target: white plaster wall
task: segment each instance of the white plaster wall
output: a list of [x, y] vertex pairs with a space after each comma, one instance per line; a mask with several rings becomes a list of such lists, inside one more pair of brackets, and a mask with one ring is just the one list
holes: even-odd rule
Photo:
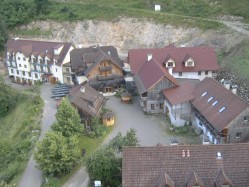
[[[25, 71], [30, 71], [30, 62], [28, 62], [28, 58], [25, 57], [22, 53], [18, 52], [16, 54], [16, 61], [18, 70]], [[21, 66], [22, 67], [19, 67], [19, 63]], [[26, 68], [23, 66], [26, 65]], [[17, 59], [20, 58], [20, 60]]]
[[60, 83], [64, 83], [63, 79], [62, 68], [61, 66], [58, 66], [54, 64], [52, 67], [52, 72], [55, 78], [56, 77]]
[[197, 79], [202, 80], [206, 77], [212, 77], [212, 71], [208, 71], [208, 75], [205, 75], [205, 71], [202, 71], [200, 76], [199, 74], [198, 76], [198, 72], [182, 72], [182, 77], [181, 75], [180, 77], [178, 72], [173, 72], [173, 74], [172, 74], [174, 78], [178, 78], [181, 79], [179, 78], [190, 79]]

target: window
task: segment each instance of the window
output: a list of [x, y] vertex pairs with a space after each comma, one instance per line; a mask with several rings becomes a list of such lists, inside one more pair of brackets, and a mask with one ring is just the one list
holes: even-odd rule
[[241, 138], [242, 132], [236, 132], [236, 138]]
[[55, 68], [56, 73], [57, 72], [57, 68]]
[[200, 76], [201, 75], [201, 71], [198, 71], [198, 75]]
[[38, 74], [37, 73], [34, 74], [36, 79], [37, 77], [38, 79]]
[[210, 97], [208, 100], [209, 103], [213, 98], [214, 97]]
[[208, 71], [205, 71], [205, 75], [208, 75]]
[[16, 58], [19, 60], [20, 60], [20, 57]]
[[68, 83], [72, 82], [71, 81], [71, 77], [67, 76], [69, 77], [66, 77]]
[[25, 76], [25, 72], [23, 70], [22, 75]]
[[27, 68], [27, 65], [24, 65], [24, 68]]
[[107, 118], [107, 121], [111, 121], [111, 118]]
[[182, 72], [179, 72], [179, 77], [183, 76], [182, 75]]
[[249, 121], [249, 116], [244, 116], [244, 121]]
[[219, 102], [217, 100], [211, 105], [214, 106]]
[[160, 109], [163, 109], [164, 107], [164, 103], [160, 103]]
[[31, 72], [28, 73], [29, 77], [31, 77]]
[[19, 70], [16, 70], [16, 74], [19, 75]]
[[167, 65], [169, 67], [173, 67], [173, 62], [168, 62]]
[[21, 67], [21, 64], [19, 64], [19, 67]]
[[226, 108], [227, 107], [222, 107], [219, 111], [220, 113], [224, 111]]
[[67, 67], [66, 70], [66, 72], [70, 72], [70, 68]]
[[14, 72], [12, 68], [11, 71], [12, 75]]
[[199, 126], [203, 126], [202, 122], [199, 122]]
[[24, 59], [23, 57], [23, 61], [26, 61], [25, 57]]
[[208, 92], [204, 92], [202, 95], [202, 97], [206, 95], [207, 93]]
[[186, 66], [193, 66], [193, 61], [187, 61]]
[[151, 104], [151, 110], [152, 110], [156, 109], [154, 108], [154, 104]]

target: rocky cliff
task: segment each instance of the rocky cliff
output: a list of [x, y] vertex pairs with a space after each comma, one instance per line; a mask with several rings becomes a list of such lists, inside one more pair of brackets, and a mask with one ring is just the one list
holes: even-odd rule
[[[162, 47], [170, 43], [174, 43], [178, 46], [183, 45], [187, 46], [210, 45], [218, 49], [223, 49], [227, 50], [242, 41], [244, 37], [239, 33], [225, 28], [218, 31], [213, 30], [203, 31], [197, 28], [192, 28], [178, 27], [170, 25], [157, 24], [151, 21], [140, 19], [122, 18], [115, 22], [95, 21], [90, 20], [74, 22], [62, 22], [62, 23], [51, 21], [37, 21], [20, 27], [21, 30], [30, 30], [38, 28], [42, 31], [50, 31], [51, 35], [44, 37], [35, 37], [32, 39], [37, 39], [59, 41], [65, 41], [72, 42], [76, 45], [80, 44], [84, 47], [87, 47], [91, 45], [112, 45], [116, 47], [122, 57], [126, 57], [128, 49], [133, 48]], [[25, 36], [18, 36], [23, 38]]]

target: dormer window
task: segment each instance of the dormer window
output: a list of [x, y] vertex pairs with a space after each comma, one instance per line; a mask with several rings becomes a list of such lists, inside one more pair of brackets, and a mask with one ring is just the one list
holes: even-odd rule
[[174, 63], [173, 65], [173, 62], [168, 62], [167, 65], [169, 67], [173, 67]]
[[194, 62], [192, 58], [190, 58], [185, 62], [185, 66], [188, 67], [193, 67], [194, 66]]

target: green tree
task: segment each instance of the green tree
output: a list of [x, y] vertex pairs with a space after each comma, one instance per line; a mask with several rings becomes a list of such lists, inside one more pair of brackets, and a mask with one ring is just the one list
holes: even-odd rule
[[75, 135], [79, 135], [83, 133], [83, 126], [80, 122], [81, 120], [77, 110], [72, 106], [67, 98], [63, 98], [59, 107], [58, 111], [56, 115], [57, 122], [52, 125], [52, 130], [62, 132], [63, 136], [68, 137]]
[[92, 156], [87, 159], [86, 164], [86, 168], [90, 177], [91, 181], [97, 180], [101, 181], [103, 186], [117, 186], [121, 184], [121, 167], [122, 163], [121, 162], [121, 158], [117, 157], [114, 150], [110, 148], [102, 148], [95, 152]]
[[48, 10], [50, 2], [49, 0], [34, 0], [34, 2], [36, 6], [36, 10], [38, 14], [44, 13], [43, 14], [48, 12]]
[[0, 16], [0, 50], [3, 50], [5, 46], [5, 44], [8, 38], [8, 35], [6, 25], [3, 18]]
[[118, 135], [111, 140], [110, 141], [107, 146], [116, 150], [121, 151], [122, 151], [122, 147], [125, 146], [139, 146], [139, 142], [138, 138], [136, 134], [136, 130], [132, 128], [128, 131], [127, 132], [125, 136], [123, 136], [119, 131]]
[[86, 168], [90, 177], [91, 181], [95, 180], [99, 180], [103, 182], [103, 186], [117, 186], [121, 184], [121, 174], [122, 160], [120, 156], [120, 151], [122, 151], [122, 147], [125, 146], [138, 146], [139, 144], [138, 138], [137, 138], [135, 129], [129, 129], [131, 130], [127, 131], [126, 135], [124, 136], [120, 133], [110, 141], [108, 145], [99, 150], [92, 154], [92, 156], [88, 157], [86, 161]]
[[35, 159], [38, 165], [38, 167], [44, 174], [56, 176], [60, 176], [64, 174], [69, 173], [79, 160], [80, 158], [80, 150], [78, 145], [78, 141], [76, 136], [74, 136], [67, 138], [63, 136], [61, 132], [56, 132], [50, 131], [52, 132], [48, 132], [42, 142], [37, 143], [37, 150], [35, 153]]
[[16, 105], [18, 99], [18, 95], [16, 91], [8, 85], [7, 86], [4, 82], [4, 80], [1, 76], [0, 78], [0, 117], [5, 115], [8, 112], [13, 109]]

